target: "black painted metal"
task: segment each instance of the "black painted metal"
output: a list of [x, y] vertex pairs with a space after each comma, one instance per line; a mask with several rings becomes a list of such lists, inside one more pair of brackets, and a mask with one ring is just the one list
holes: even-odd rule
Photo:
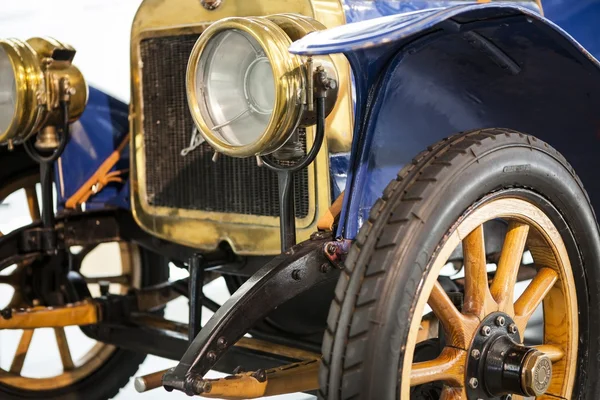
[[280, 202], [280, 232], [281, 250], [284, 252], [296, 244], [295, 214], [294, 195], [294, 176], [292, 171], [277, 171]]
[[495, 396], [500, 396], [508, 394], [519, 394], [524, 396], [528, 396], [523, 390], [521, 385], [522, 367], [527, 354], [534, 350], [530, 348], [520, 345], [514, 342], [506, 336], [501, 336], [494, 341], [490, 347], [485, 361], [484, 380], [485, 386], [490, 395]]
[[192, 343], [177, 366], [164, 375], [163, 383], [166, 388], [175, 389], [191, 394], [196, 394], [195, 389], [196, 385], [213, 366], [254, 324], [262, 319], [281, 304], [320, 283], [332, 279], [336, 279], [338, 275], [334, 269], [326, 273], [321, 272], [320, 266], [328, 261], [323, 252], [323, 244], [332, 237], [310, 241], [300, 243], [274, 259], [246, 282], [232, 296], [213, 316]]
[[[117, 325], [103, 326], [90, 332], [86, 329], [85, 333], [97, 340], [129, 350], [145, 354], [149, 354], [173, 360], [179, 360], [189, 347], [188, 334], [165, 330], [121, 324]], [[236, 367], [243, 365], [245, 369], [252, 370], [263, 368], [272, 368], [290, 363], [296, 360], [255, 351], [248, 349], [234, 346], [216, 362], [212, 369], [226, 373], [232, 373]]]
[[189, 266], [190, 279], [189, 280], [189, 341], [191, 343], [201, 330], [201, 322], [203, 301], [204, 297], [203, 292], [204, 271], [202, 263], [202, 255], [197, 254], [190, 259]]
[[[521, 367], [525, 356], [531, 349], [521, 345], [521, 338], [518, 330], [511, 331], [511, 327], [516, 326], [511, 318], [503, 313], [497, 312], [491, 314], [482, 321], [474, 338], [468, 356], [465, 383], [468, 399], [483, 399], [498, 400], [503, 399], [502, 395], [513, 394], [525, 395], [521, 387]], [[473, 386], [472, 379], [477, 379], [477, 384]], [[488, 331], [483, 330], [487, 327]]]
[[280, 203], [280, 235], [282, 252], [284, 252], [296, 243], [295, 221], [294, 188], [294, 173], [303, 170], [314, 161], [322, 145], [325, 134], [325, 119], [326, 115], [325, 106], [325, 95], [316, 98], [316, 126], [315, 139], [313, 145], [308, 153], [302, 158], [292, 165], [280, 165], [272, 161], [265, 157], [261, 158], [264, 164], [270, 169], [277, 172]]

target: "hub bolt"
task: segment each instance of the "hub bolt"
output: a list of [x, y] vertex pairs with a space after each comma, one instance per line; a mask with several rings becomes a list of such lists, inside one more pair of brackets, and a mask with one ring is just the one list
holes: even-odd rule
[[478, 379], [473, 377], [474, 378], [470, 378], [469, 382], [469, 386], [473, 389], [476, 389], [478, 386]]
[[471, 351], [471, 355], [475, 360], [479, 360], [481, 354], [479, 350], [478, 349], [474, 349]]
[[491, 333], [491, 329], [490, 327], [486, 325], [481, 328], [481, 334], [484, 336], [489, 336]]
[[515, 334], [517, 331], [517, 326], [513, 323], [511, 323], [508, 327], [508, 332], [512, 334]]
[[502, 327], [504, 326], [506, 321], [504, 317], [502, 316], [498, 316], [495, 321], [497, 326]]

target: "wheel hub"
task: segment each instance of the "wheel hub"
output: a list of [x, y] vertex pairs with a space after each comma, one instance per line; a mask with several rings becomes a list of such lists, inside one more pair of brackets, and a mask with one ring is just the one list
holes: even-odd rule
[[521, 336], [516, 324], [507, 314], [497, 312], [489, 315], [482, 321], [474, 338], [470, 349], [466, 372], [466, 386], [468, 399], [506, 399], [513, 394], [528, 396], [539, 396], [545, 393], [551, 383], [552, 363], [548, 357], [536, 349], [521, 345]]

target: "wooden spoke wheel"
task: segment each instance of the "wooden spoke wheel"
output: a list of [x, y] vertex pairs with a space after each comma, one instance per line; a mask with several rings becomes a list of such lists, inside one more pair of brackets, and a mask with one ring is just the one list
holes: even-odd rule
[[[330, 399], [515, 399], [598, 398], [598, 382], [585, 378], [598, 372], [597, 339], [598, 308], [599, 238], [595, 217], [581, 183], [563, 158], [549, 146], [531, 137], [507, 130], [491, 129], [457, 135], [432, 147], [401, 171], [374, 206], [347, 259], [345, 272], [339, 280], [324, 339], [320, 397]], [[501, 230], [487, 229], [489, 223], [506, 227]], [[501, 248], [492, 251], [490, 243], [499, 243]], [[542, 326], [541, 335], [535, 335], [535, 329]]]
[[[77, 326], [62, 328], [43, 328], [32, 330], [0, 330], [0, 399], [63, 399], [80, 398], [101, 400], [114, 396], [136, 371], [146, 356], [126, 351], [89, 339]], [[158, 283], [166, 279], [167, 264], [158, 257], [151, 260], [134, 244], [115, 242], [70, 249], [71, 265], [83, 275], [93, 296], [100, 294], [100, 286], [114, 294], [125, 294], [129, 288], [147, 284]], [[34, 168], [25, 168], [24, 172], [13, 178], [0, 179], [0, 232], [4, 234], [40, 218], [39, 187], [39, 175]], [[0, 308], [18, 309], [45, 305], [32, 295], [28, 277], [31, 262], [22, 262], [0, 271]], [[142, 279], [142, 266], [143, 262], [155, 264], [155, 268]]]

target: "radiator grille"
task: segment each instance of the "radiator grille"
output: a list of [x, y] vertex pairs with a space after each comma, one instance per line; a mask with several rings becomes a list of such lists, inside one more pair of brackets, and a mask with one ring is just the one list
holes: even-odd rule
[[[216, 163], [212, 162], [213, 149], [205, 143], [184, 157], [180, 155], [181, 150], [189, 146], [194, 124], [188, 109], [185, 91], [185, 76], [188, 58], [199, 35], [183, 35], [152, 38], [143, 40], [140, 48], [143, 65], [142, 78], [144, 122], [143, 122], [146, 165], [146, 195], [150, 205], [171, 208], [265, 216], [279, 216], [279, 207], [277, 178], [275, 173], [265, 168], [258, 167], [254, 158], [239, 159], [221, 155]], [[308, 172], [306, 169], [296, 174], [295, 186], [296, 218], [302, 218], [308, 216]]]

